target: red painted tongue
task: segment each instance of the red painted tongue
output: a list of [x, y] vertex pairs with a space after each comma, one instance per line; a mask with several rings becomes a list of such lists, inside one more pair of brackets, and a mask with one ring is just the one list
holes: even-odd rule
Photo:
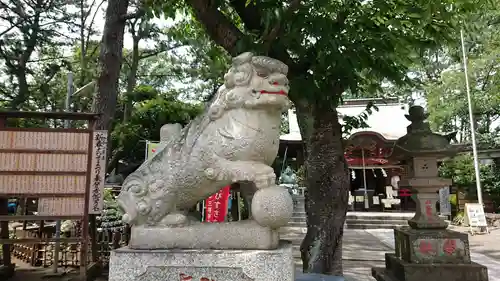
[[285, 91], [281, 90], [277, 92], [268, 91], [264, 90], [261, 90], [260, 93], [263, 94], [268, 94], [283, 95], [287, 95], [287, 93]]

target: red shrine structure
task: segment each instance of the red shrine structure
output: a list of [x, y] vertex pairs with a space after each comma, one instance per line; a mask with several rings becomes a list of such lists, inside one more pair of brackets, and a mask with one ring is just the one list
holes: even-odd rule
[[[366, 122], [370, 127], [356, 130], [346, 137], [345, 156], [349, 166], [351, 181], [351, 204], [355, 210], [379, 211], [412, 211], [416, 207], [410, 198], [411, 192], [407, 189], [399, 188], [397, 182], [405, 173], [405, 167], [391, 161], [387, 158], [392, 152], [392, 148], [396, 140], [406, 134], [406, 127], [411, 123], [403, 117], [408, 111], [408, 105], [402, 103], [396, 99], [357, 99], [355, 100], [345, 100], [343, 105], [338, 108], [340, 120], [344, 116], [357, 116], [363, 112], [369, 102], [373, 102], [379, 110], [374, 110]], [[280, 137], [280, 149], [279, 156], [296, 170], [304, 163], [303, 150], [303, 143], [298, 126], [295, 113], [290, 109], [289, 114], [289, 133]]]

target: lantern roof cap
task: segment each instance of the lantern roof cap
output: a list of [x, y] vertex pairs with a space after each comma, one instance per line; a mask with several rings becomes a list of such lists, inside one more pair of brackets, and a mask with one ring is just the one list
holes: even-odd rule
[[395, 159], [401, 159], [417, 157], [434, 157], [439, 158], [448, 156], [452, 156], [458, 153], [457, 148], [451, 145], [451, 140], [455, 138], [456, 132], [445, 135], [438, 134], [431, 131], [429, 124], [426, 120], [429, 115], [422, 106], [417, 105], [409, 107], [409, 112], [404, 116], [412, 123], [407, 128], [407, 134], [400, 138], [395, 142], [393, 151], [390, 158]]

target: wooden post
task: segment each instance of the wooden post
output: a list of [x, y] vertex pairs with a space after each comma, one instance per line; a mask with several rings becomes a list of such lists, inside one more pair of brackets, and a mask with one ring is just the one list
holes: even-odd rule
[[[3, 244], [2, 247], [2, 257], [3, 265], [7, 267], [10, 267], [11, 265], [10, 244]], [[9, 234], [8, 221], [2, 221], [0, 225], [0, 238], [3, 239], [9, 239]], [[0, 215], [8, 215], [8, 199], [6, 198], [0, 198]]]
[[[2, 255], [3, 265], [7, 267], [11, 267], [12, 266], [11, 261], [10, 248], [11, 248], [10, 244], [3, 244], [2, 247], [3, 254]], [[0, 223], [0, 238], [3, 239], [9, 239], [9, 234], [8, 221], [3, 221], [1, 222]], [[8, 198], [0, 198], [0, 215], [8, 215]], [[4, 118], [0, 118], [0, 128], [4, 128], [6, 125], [6, 119]]]
[[98, 240], [97, 234], [97, 230], [96, 215], [92, 214], [93, 215], [89, 215], [90, 229], [91, 250], [92, 256], [92, 262], [97, 263], [98, 261], [98, 254], [99, 256], [98, 249], [97, 239]]
[[89, 206], [91, 187], [91, 171], [92, 167], [93, 145], [93, 139], [95, 127], [95, 121], [89, 121], [89, 129], [91, 130], [88, 134], [87, 163], [87, 171], [85, 187], [86, 187], [85, 195], [84, 200], [84, 211], [82, 223], [82, 233], [81, 244], [80, 269], [80, 277], [82, 281], [87, 279], [88, 261], [88, 256], [89, 230]]

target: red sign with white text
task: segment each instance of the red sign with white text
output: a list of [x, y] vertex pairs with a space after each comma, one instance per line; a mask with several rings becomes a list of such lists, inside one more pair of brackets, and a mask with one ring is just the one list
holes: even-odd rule
[[230, 193], [230, 186], [226, 186], [215, 194], [206, 199], [205, 204], [206, 211], [205, 222], [224, 222], [227, 213], [228, 205], [228, 201]]

